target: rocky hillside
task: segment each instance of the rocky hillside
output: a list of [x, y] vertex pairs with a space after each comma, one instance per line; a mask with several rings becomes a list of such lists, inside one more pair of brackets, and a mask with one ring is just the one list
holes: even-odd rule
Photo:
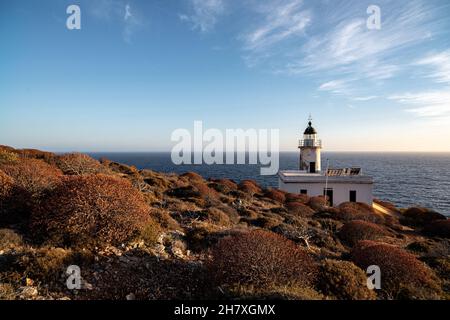
[[[99, 162], [83, 154], [57, 155], [36, 150], [18, 150], [3, 146], [0, 150], [0, 299], [245, 299], [250, 298], [315, 299], [450, 299], [450, 221], [440, 214], [423, 208], [398, 209], [391, 204], [379, 202], [397, 214], [381, 215], [362, 203], [345, 203], [336, 208], [325, 207], [323, 198], [286, 193], [273, 189], [263, 189], [253, 181], [207, 180], [192, 172], [180, 175], [141, 170], [105, 159]], [[382, 289], [373, 291], [367, 289], [365, 269], [370, 265], [378, 265], [382, 273]], [[66, 282], [69, 276], [66, 272], [70, 265], [79, 266], [81, 274], [81, 289], [68, 289]]]

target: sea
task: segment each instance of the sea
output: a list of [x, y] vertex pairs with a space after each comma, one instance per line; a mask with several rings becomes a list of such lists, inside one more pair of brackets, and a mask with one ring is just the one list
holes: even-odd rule
[[[401, 208], [416, 206], [422, 206], [450, 216], [450, 153], [383, 153], [369, 152], [365, 153], [347, 152], [322, 152], [322, 170], [325, 170], [328, 162], [329, 168], [360, 167], [363, 174], [373, 176], [374, 180], [374, 197], [390, 202]], [[244, 179], [253, 179], [265, 187], [278, 187], [278, 179], [276, 175], [266, 176], [260, 174], [261, 165], [255, 164], [235, 164], [213, 165], [202, 164], [190, 165], [175, 165], [172, 161], [170, 152], [130, 152], [100, 153], [88, 153], [96, 159], [107, 158], [112, 161], [134, 166], [140, 169], [150, 169], [156, 171], [168, 173], [183, 173], [189, 171], [195, 172], [206, 178], [227, 178], [238, 182]], [[282, 152], [279, 156], [279, 166], [281, 170], [294, 170], [298, 168], [299, 156], [297, 152]]]

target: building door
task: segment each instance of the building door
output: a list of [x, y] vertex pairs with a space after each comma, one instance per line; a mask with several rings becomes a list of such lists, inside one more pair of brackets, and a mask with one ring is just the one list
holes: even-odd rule
[[316, 171], [316, 162], [310, 162], [310, 168], [309, 166], [310, 172], [311, 173], [315, 173]]
[[330, 188], [325, 189], [324, 187], [324, 192], [323, 194], [327, 196], [329, 206], [333, 206], [333, 190], [334, 189]]
[[350, 202], [356, 202], [356, 190], [350, 190], [350, 194], [349, 199]]

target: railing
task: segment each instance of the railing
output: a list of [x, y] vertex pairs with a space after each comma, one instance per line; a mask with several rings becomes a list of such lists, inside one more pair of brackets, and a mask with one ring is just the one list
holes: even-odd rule
[[322, 147], [322, 143], [321, 140], [313, 140], [308, 139], [304, 140], [300, 140], [299, 143], [299, 147], [317, 147], [321, 148]]

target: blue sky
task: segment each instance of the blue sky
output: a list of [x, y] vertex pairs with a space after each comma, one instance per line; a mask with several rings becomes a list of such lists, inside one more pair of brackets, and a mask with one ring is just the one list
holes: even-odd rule
[[[280, 149], [294, 151], [310, 113], [327, 151], [450, 151], [450, 2], [446, 0], [411, 1], [267, 0], [179, 0], [128, 1], [124, 0], [56, 1], [0, 0], [0, 144], [58, 151], [138, 151], [169, 150], [175, 144], [169, 140], [172, 131], [178, 128], [192, 129], [194, 120], [202, 120], [206, 128], [231, 128], [280, 129]], [[66, 9], [71, 3], [81, 7], [81, 30], [68, 30]], [[381, 8], [381, 30], [367, 29], [367, 7], [373, 4]]]

